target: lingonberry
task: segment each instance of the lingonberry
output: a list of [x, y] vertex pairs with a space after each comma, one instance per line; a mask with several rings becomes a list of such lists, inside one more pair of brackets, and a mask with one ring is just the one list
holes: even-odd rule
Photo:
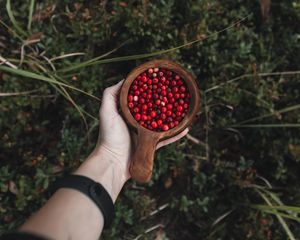
[[167, 131], [179, 125], [179, 124], [186, 115], [190, 104], [190, 95], [187, 86], [181, 77], [177, 74], [170, 70], [163, 68], [154, 67], [148, 69], [144, 72], [140, 74], [135, 78], [130, 87], [127, 99], [127, 105], [135, 120], [138, 121], [141, 126], [153, 131]]
[[166, 124], [165, 123], [162, 127], [162, 130], [165, 131], [169, 130], [169, 126]]
[[157, 122], [153, 121], [151, 124], [152, 128], [155, 129], [156, 129], [158, 125]]

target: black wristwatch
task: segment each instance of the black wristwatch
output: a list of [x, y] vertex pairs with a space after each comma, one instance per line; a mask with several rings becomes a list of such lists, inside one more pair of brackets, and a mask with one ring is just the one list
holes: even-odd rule
[[114, 217], [114, 205], [112, 200], [110, 196], [103, 186], [99, 183], [94, 181], [87, 177], [79, 175], [69, 175], [57, 180], [50, 188], [50, 193], [52, 194], [60, 188], [69, 188], [77, 190], [83, 193], [91, 199], [98, 207], [102, 213], [104, 218], [104, 228], [108, 228], [111, 224]]

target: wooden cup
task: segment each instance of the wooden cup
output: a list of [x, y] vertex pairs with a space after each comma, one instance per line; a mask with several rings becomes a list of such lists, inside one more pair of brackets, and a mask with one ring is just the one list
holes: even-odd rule
[[[167, 60], [154, 60], [145, 63], [137, 67], [131, 71], [125, 80], [121, 88], [120, 95], [120, 106], [123, 116], [128, 124], [137, 134], [137, 145], [132, 157], [129, 171], [133, 179], [140, 183], [145, 183], [150, 181], [152, 174], [155, 150], [158, 142], [173, 137], [181, 132], [191, 124], [196, 115], [200, 110], [200, 96], [198, 87], [192, 75], [179, 65], [174, 62]], [[167, 131], [158, 132], [147, 129], [139, 124], [132, 115], [128, 107], [128, 95], [131, 84], [136, 78], [136, 77], [150, 68], [156, 68], [156, 67], [170, 70], [178, 74], [185, 82], [189, 90], [191, 96], [190, 103], [187, 115], [182, 120], [179, 125]]]

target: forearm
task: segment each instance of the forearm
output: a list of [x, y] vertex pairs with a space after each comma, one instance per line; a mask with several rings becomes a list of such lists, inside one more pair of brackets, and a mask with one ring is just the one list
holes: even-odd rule
[[[46, 236], [52, 239], [98, 239], [102, 230], [104, 223], [103, 215], [93, 201], [83, 194], [73, 189], [59, 189], [43, 207], [19, 229], [23, 231], [28, 231]], [[86, 176], [102, 184], [114, 201], [115, 201], [122, 187], [127, 180], [121, 168], [116, 165], [112, 156], [102, 151], [98, 151], [92, 153], [84, 163], [79, 168], [74, 174]]]

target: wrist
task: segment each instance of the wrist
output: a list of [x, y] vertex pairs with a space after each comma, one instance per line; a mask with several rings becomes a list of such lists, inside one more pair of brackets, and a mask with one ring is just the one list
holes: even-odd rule
[[114, 203], [116, 199], [123, 186], [127, 180], [126, 175], [122, 167], [118, 164], [116, 162], [112, 155], [108, 154], [100, 149], [93, 152], [85, 161], [74, 173], [78, 175], [82, 175], [88, 177], [101, 184], [106, 190], [110, 195]]

